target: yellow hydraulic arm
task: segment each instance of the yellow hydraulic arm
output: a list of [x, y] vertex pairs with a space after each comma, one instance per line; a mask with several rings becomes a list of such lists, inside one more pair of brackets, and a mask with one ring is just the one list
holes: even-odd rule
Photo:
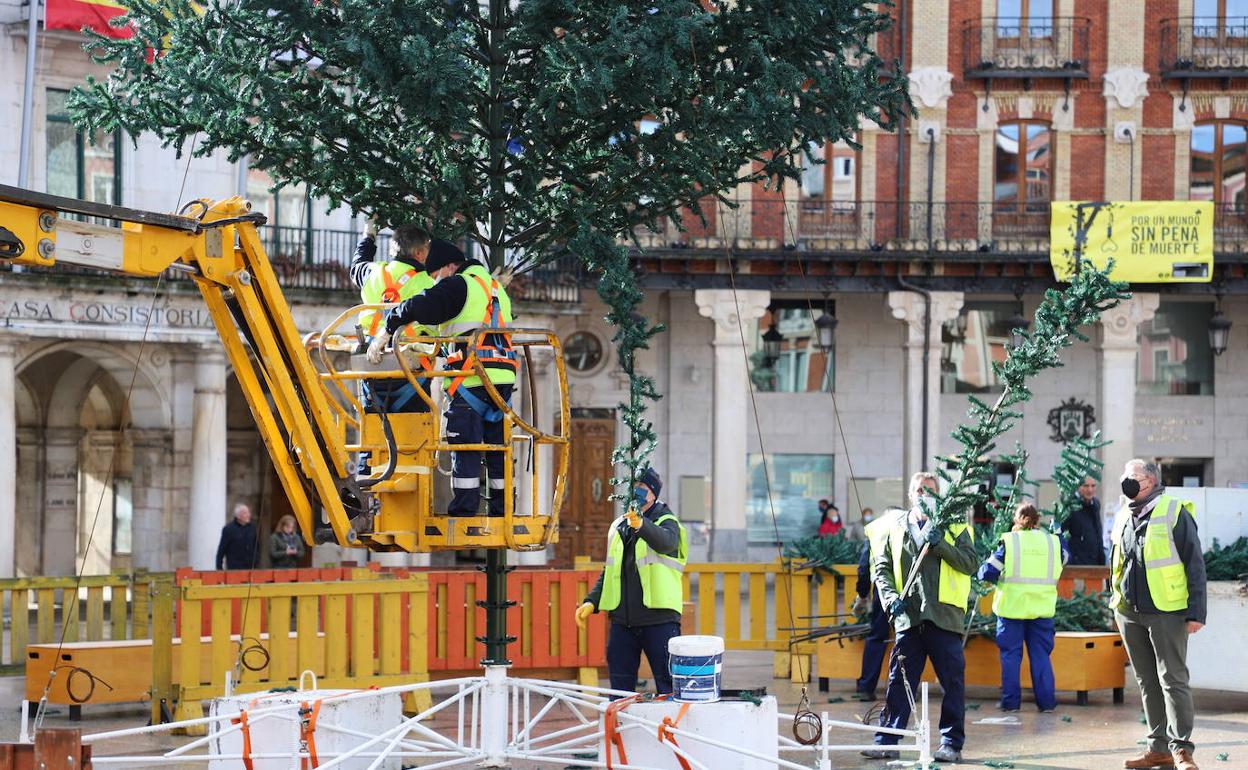
[[[365, 378], [363, 373], [333, 371], [324, 350], [330, 331], [302, 339], [256, 230], [266, 219], [241, 198], [193, 201], [175, 216], [59, 197], [0, 185], [0, 259], [15, 264], [48, 267], [67, 264], [140, 276], [155, 276], [172, 269], [189, 274], [200, 290], [307, 542], [328, 542], [386, 550], [419, 551], [482, 547], [539, 548], [555, 540], [567, 466], [567, 397], [562, 398], [559, 435], [541, 433], [507, 409], [507, 456], [512, 459], [512, 442], [525, 443], [531, 461], [540, 445], [555, 449], [555, 495], [549, 512], [539, 516], [536, 495], [531, 513], [513, 522], [511, 474], [507, 480], [506, 522], [478, 516], [432, 522], [431, 466], [437, 468], [437, 452], [448, 450], [434, 417], [402, 422], [406, 415], [365, 414], [344, 383]], [[361, 449], [372, 450], [373, 464], [386, 469], [359, 479], [350, 458]], [[561, 395], [566, 393], [566, 380], [557, 340], [543, 330], [527, 330], [555, 350]], [[390, 374], [417, 382], [417, 376], [395, 352], [402, 369]], [[92, 223], [65, 215], [121, 222], [120, 227]], [[423, 386], [419, 397], [432, 401]]]

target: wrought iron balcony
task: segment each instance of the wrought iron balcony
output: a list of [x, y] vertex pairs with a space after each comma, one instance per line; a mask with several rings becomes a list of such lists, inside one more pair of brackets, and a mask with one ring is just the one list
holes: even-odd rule
[[1186, 79], [1191, 78], [1227, 78], [1248, 76], [1248, 17], [1214, 17], [1186, 17], [1164, 20], [1161, 25], [1160, 70], [1162, 78]]
[[962, 33], [964, 78], [970, 79], [1017, 78], [1042, 78], [1087, 79], [1088, 75], [1090, 20], [1083, 17], [1027, 18], [990, 17], [965, 22]]

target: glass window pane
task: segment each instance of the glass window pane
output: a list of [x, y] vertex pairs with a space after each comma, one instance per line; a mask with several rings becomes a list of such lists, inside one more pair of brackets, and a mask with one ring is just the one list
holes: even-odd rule
[[1217, 127], [1212, 124], [1196, 125], [1192, 130], [1189, 173], [1189, 198], [1193, 200], [1210, 201], [1214, 200], [1214, 161], [1215, 139]]
[[1219, 0], [1195, 0], [1193, 10], [1195, 16], [1213, 17], [1218, 15], [1218, 4]]
[[832, 499], [834, 455], [800, 454], [767, 454], [765, 463], [763, 454], [751, 453], [747, 459], [748, 484], [747, 499], [747, 537], [751, 544], [791, 543], [795, 540], [816, 535], [819, 523], [818, 499]]
[[1022, 16], [1022, 0], [998, 0], [997, 5], [997, 16], [1005, 18], [1017, 18]]
[[1050, 23], [1053, 15], [1053, 7], [1052, 0], [1029, 0], [1027, 15], [1029, 22], [1040, 25], [1042, 27]]
[[967, 302], [963, 311], [966, 318], [966, 330], [960, 337], [952, 327], [945, 331], [947, 341], [942, 352], [941, 371], [941, 393], [999, 393], [1002, 387], [993, 368], [993, 363], [1000, 363], [1005, 360], [1010, 332], [1010, 320], [1018, 310], [1017, 302]]
[[132, 491], [132, 480], [124, 478], [119, 478], [114, 481], [114, 495], [113, 554], [118, 555], [128, 555], [132, 553], [132, 524], [133, 514]]
[[1051, 198], [1050, 170], [1052, 161], [1051, 150], [1051, 133], [1047, 125], [1032, 124], [1027, 127], [1028, 144], [1026, 152], [1027, 164], [1025, 198], [1028, 203], [1047, 204]]
[[1219, 201], [1224, 205], [1242, 207], [1245, 190], [1245, 126], [1234, 123], [1222, 124], [1222, 160]]
[[825, 193], [825, 173], [828, 166], [816, 162], [824, 157], [820, 147], [812, 142], [807, 148], [804, 154], [801, 182], [802, 193], [808, 197], [823, 197]]
[[1229, 20], [1238, 17], [1242, 18], [1248, 16], [1248, 0], [1225, 0], [1225, 17]]
[[1170, 302], [1162, 301], [1152, 321], [1141, 323], [1138, 334], [1139, 352], [1137, 359], [1137, 392], [1144, 394], [1165, 395], [1210, 395], [1214, 393], [1213, 370], [1213, 356], [1209, 346], [1207, 325], [1214, 309], [1212, 304], [1196, 302]]
[[116, 174], [116, 135], [112, 133], [96, 132], [93, 143], [87, 143], [84, 148], [85, 199], [97, 202], [115, 204], [120, 202], [116, 196], [115, 184]]
[[1019, 200], [1020, 195], [1018, 184], [1019, 164], [1018, 160], [1019, 150], [1019, 126], [1015, 124], [1000, 125], [996, 133], [994, 164], [995, 169], [994, 200], [998, 202], [1007, 202]]
[[46, 171], [46, 192], [53, 195], [75, 198], [78, 196], [78, 172], [77, 133], [70, 123], [48, 121], [46, 135], [47, 146]]

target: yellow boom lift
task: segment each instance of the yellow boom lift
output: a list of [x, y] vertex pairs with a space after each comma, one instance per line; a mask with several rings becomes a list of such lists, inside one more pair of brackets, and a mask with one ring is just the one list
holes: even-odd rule
[[[0, 261], [43, 268], [63, 264], [141, 276], [156, 276], [170, 269], [189, 275], [199, 288], [307, 542], [329, 542], [381, 551], [424, 552], [475, 548], [538, 550], [557, 540], [559, 512], [565, 497], [569, 451], [566, 371], [558, 338], [549, 330], [518, 327], [484, 328], [464, 337], [406, 337], [394, 350], [394, 366], [384, 371], [339, 370], [333, 363], [360, 343], [351, 330], [359, 311], [389, 306], [357, 306], [346, 310], [325, 329], [301, 337], [256, 229], [266, 221], [242, 198], [192, 201], [176, 216], [52, 196], [0, 184]], [[506, 453], [505, 516], [448, 517], [434, 512], [439, 453], [450, 451], [436, 407], [425, 413], [382, 414], [365, 411], [356, 394], [361, 379], [404, 378], [416, 389], [417, 396], [434, 408], [439, 390], [424, 384], [474, 374], [480, 376], [503, 419], [503, 443], [457, 447]], [[533, 347], [551, 349], [559, 394], [555, 433], [538, 430], [534, 403], [527, 422], [500, 397], [476, 360], [450, 371], [410, 360], [432, 361], [439, 350], [504, 330], [527, 367]], [[515, 505], [518, 472], [536, 475], [542, 461], [553, 464], [553, 492], [544, 500], [533, 477], [526, 486], [532, 498], [521, 516]], [[370, 473], [357, 476], [355, 457], [370, 452]], [[90, 220], [120, 222], [120, 227], [97, 224]]]

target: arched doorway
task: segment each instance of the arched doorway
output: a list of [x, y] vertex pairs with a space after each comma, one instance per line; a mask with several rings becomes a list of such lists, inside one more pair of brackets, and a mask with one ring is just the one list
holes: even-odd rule
[[[112, 347], [78, 342], [52, 344], [18, 366], [18, 463], [16, 565], [18, 575], [98, 574], [136, 567], [161, 568], [171, 539], [165, 496], [172, 450], [167, 403], [150, 374]], [[141, 555], [133, 546], [136, 542], [146, 543]], [[129, 403], [125, 397], [133, 379]]]

